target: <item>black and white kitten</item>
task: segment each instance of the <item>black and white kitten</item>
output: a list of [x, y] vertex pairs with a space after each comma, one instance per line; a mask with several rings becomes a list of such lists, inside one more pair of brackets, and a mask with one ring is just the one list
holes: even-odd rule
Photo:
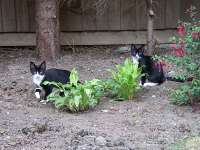
[[141, 77], [141, 81], [140, 84], [145, 87], [148, 86], [154, 86], [162, 84], [165, 80], [168, 80], [178, 82], [184, 82], [184, 80], [174, 79], [176, 78], [170, 77], [165, 77], [162, 64], [157, 61], [153, 60], [152, 56], [145, 56], [144, 53], [144, 46], [146, 45], [131, 45], [131, 52], [133, 63], [137, 64], [142, 70], [142, 74], [145, 74]]
[[57, 68], [47, 69], [46, 71], [46, 63], [44, 60], [40, 65], [36, 65], [34, 62], [30, 62], [30, 72], [31, 72], [33, 76], [32, 77], [34, 85], [36, 86], [35, 91], [35, 95], [37, 99], [41, 99], [42, 98], [41, 95], [43, 90], [44, 92], [44, 98], [46, 101], [47, 96], [51, 93], [54, 87], [51, 85], [43, 85], [42, 83], [45, 81], [50, 81], [59, 82], [64, 84], [69, 82], [70, 71], [66, 70], [56, 69]]

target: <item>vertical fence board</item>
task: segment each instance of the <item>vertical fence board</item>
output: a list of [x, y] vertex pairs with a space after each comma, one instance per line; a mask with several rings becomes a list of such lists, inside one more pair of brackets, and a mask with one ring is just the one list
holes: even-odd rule
[[17, 32], [28, 32], [29, 30], [29, 23], [28, 8], [28, 4], [27, 2], [29, 1], [25, 0], [16, 0], [15, 4], [17, 5], [15, 5], [16, 11], [16, 16], [17, 28]]
[[165, 28], [175, 28], [177, 27], [177, 23], [180, 18], [180, 4], [182, 0], [181, 1], [179, 0], [166, 0], [166, 17]]
[[82, 21], [83, 27], [83, 31], [88, 30], [96, 30], [96, 8], [94, 6], [94, 0], [84, 0], [80, 1], [82, 2], [82, 9], [83, 15], [82, 14], [83, 21], [82, 19], [83, 23]]
[[29, 23], [29, 32], [35, 32], [35, 27], [36, 29], [35, 24], [35, 0], [28, 0], [28, 6], [27, 4], [28, 10], [28, 14], [29, 18], [28, 23], [29, 21], [28, 25]]
[[121, 30], [132, 30], [136, 29], [137, 24], [136, 21], [136, 0], [126, 0], [126, 2], [125, 2], [122, 0], [121, 5]]
[[141, 30], [146, 29], [147, 23], [146, 7], [146, 3], [145, 0], [136, 0], [136, 15], [137, 29]]
[[163, 29], [165, 26], [165, 11], [166, 7], [165, 6], [166, 0], [155, 0], [153, 6], [155, 13], [155, 17], [154, 28], [159, 29]]
[[66, 2], [61, 6], [60, 13], [60, 17], [61, 31], [81, 31], [82, 29], [82, 16], [81, 1], [77, 0], [72, 1], [73, 3], [69, 6], [67, 2]]
[[16, 32], [16, 23], [15, 8], [14, 6], [15, 2], [14, 0], [2, 0], [1, 3], [2, 14], [3, 26], [4, 32]]
[[2, 8], [1, 0], [0, 1], [0, 32], [3, 32], [3, 25], [2, 14], [2, 10], [1, 6]]
[[120, 0], [111, 0], [113, 1], [109, 1], [108, 6], [109, 7], [108, 10], [108, 15], [107, 13], [108, 17], [108, 29], [111, 30], [120, 30], [120, 21], [121, 23], [120, 19], [121, 20], [120, 16], [121, 18], [120, 13], [121, 13], [120, 10], [121, 10], [120, 7]]
[[106, 4], [98, 8], [97, 6], [96, 10], [97, 8], [96, 13], [96, 22], [97, 30], [108, 30], [109, 25], [108, 22], [109, 24], [108, 18], [109, 20], [108, 15], [108, 10], [109, 8], [107, 2]]

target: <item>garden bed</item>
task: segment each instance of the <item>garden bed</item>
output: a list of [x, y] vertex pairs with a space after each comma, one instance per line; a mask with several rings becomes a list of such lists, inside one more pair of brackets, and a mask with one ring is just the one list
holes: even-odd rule
[[[93, 110], [87, 112], [76, 114], [71, 114], [67, 112], [58, 112], [51, 104], [44, 105], [38, 102], [32, 93], [33, 89], [31, 75], [29, 69], [29, 61], [36, 61], [35, 57], [34, 50], [26, 48], [24, 49], [0, 48], [0, 139], [0, 149], [14, 150], [29, 149], [34, 150], [45, 149], [71, 150], [75, 149], [80, 150], [100, 149], [105, 150], [123, 150], [138, 149], [147, 150], [151, 149], [155, 150], [166, 149], [172, 144], [181, 139], [197, 135], [200, 133], [200, 126], [199, 128], [200, 117], [197, 109], [193, 109], [189, 106], [178, 107], [170, 104], [168, 96], [168, 90], [177, 87], [178, 84], [173, 82], [166, 82], [160, 86], [145, 89], [136, 96], [133, 100], [121, 102], [112, 101], [105, 97], [102, 98], [99, 105]], [[81, 81], [96, 78], [105, 78], [109, 75], [106, 69], [111, 68], [117, 64], [123, 62], [125, 58], [130, 57], [129, 53], [120, 54], [113, 51], [114, 47], [79, 47], [73, 52], [70, 50], [65, 51], [62, 58], [56, 62], [47, 64], [48, 69], [52, 67], [71, 70], [74, 66], [78, 70]]]

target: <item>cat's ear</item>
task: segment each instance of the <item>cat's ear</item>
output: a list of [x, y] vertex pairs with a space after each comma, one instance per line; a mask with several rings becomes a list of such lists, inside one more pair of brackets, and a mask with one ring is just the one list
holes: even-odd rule
[[40, 72], [43, 72], [43, 74], [46, 70], [46, 62], [44, 60], [40, 65]]
[[131, 54], [132, 56], [136, 56], [137, 52], [138, 52], [136, 47], [135, 44], [132, 44], [131, 47]]
[[36, 72], [36, 66], [34, 62], [30, 62], [30, 72], [33, 74], [37, 73]]
[[142, 44], [139, 49], [139, 50], [143, 55], [145, 48], [145, 44]]

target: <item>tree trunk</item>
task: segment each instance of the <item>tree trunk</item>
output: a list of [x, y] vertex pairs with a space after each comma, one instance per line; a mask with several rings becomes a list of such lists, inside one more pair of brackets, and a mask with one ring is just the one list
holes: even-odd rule
[[147, 19], [148, 17], [147, 26], [147, 55], [152, 55], [155, 48], [155, 41], [153, 32], [154, 18], [155, 15], [153, 9], [153, 0], [146, 0], [147, 10]]
[[59, 1], [57, 0], [37, 0], [35, 1], [36, 3], [36, 49], [37, 49], [39, 53], [39, 57], [43, 60], [56, 60], [60, 55], [60, 33], [59, 14]]

